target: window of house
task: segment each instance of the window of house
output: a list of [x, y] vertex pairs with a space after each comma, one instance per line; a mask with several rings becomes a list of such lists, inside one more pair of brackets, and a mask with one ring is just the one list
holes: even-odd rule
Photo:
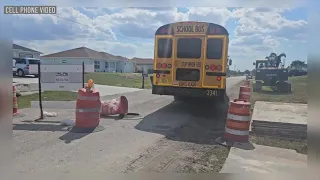
[[110, 62], [110, 68], [115, 68], [116, 66], [115, 67], [115, 62]]
[[33, 58], [33, 54], [20, 53], [19, 56], [19, 57], [26, 58]]
[[100, 69], [100, 61], [94, 61], [94, 68], [96, 69]]
[[109, 67], [109, 62], [105, 62], [105, 69], [108, 69]]

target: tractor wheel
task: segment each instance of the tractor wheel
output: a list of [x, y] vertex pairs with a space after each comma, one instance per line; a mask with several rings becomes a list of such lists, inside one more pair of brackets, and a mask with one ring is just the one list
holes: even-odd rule
[[287, 93], [291, 92], [291, 84], [287, 82], [281, 82], [277, 84], [277, 88], [279, 92], [282, 92]]

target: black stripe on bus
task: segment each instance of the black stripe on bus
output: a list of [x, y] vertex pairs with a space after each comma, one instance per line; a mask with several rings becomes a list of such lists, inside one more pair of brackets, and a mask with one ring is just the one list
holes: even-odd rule
[[226, 73], [220, 72], [206, 72], [206, 75], [209, 76], [226, 76]]
[[170, 74], [170, 71], [168, 70], [153, 70], [153, 73], [166, 74]]

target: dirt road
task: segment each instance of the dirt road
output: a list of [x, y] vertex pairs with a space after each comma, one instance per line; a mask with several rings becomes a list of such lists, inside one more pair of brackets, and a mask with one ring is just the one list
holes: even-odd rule
[[[117, 172], [134, 172], [138, 171], [157, 172], [216, 172], [220, 170], [228, 153], [227, 148], [215, 144], [214, 140], [224, 132], [225, 107], [205, 107], [198, 104], [189, 105], [173, 102], [173, 97], [152, 95], [150, 89], [126, 94], [130, 104], [130, 112], [137, 112], [142, 114], [143, 118], [118, 120], [110, 119], [101, 119], [100, 125], [105, 127], [104, 131], [88, 134], [73, 134], [60, 127], [57, 121], [68, 118], [74, 118], [74, 111], [58, 110], [59, 116], [40, 123], [26, 123], [21, 121], [31, 119], [39, 111], [31, 109], [20, 112], [30, 115], [13, 120], [14, 145], [15, 149], [14, 155], [15, 171], [54, 171], [75, 172], [94, 171]], [[239, 86], [244, 77], [228, 78], [227, 85], [228, 94], [232, 100], [238, 94]]]

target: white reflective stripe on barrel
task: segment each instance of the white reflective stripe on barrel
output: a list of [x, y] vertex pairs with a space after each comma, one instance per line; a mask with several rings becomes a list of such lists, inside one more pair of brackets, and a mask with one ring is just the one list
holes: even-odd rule
[[240, 94], [248, 95], [252, 94], [249, 92], [240, 92]]
[[78, 108], [77, 107], [76, 112], [100, 112], [100, 108], [88, 108], [84, 109]]
[[244, 116], [236, 115], [228, 113], [227, 118], [232, 120], [241, 121], [250, 121], [250, 117], [248, 116]]
[[80, 100], [99, 100], [99, 96], [95, 96], [91, 97], [82, 96], [78, 94], [77, 98]]
[[249, 135], [249, 131], [243, 131], [230, 129], [226, 127], [225, 128], [225, 132], [229, 134], [242, 136]]

